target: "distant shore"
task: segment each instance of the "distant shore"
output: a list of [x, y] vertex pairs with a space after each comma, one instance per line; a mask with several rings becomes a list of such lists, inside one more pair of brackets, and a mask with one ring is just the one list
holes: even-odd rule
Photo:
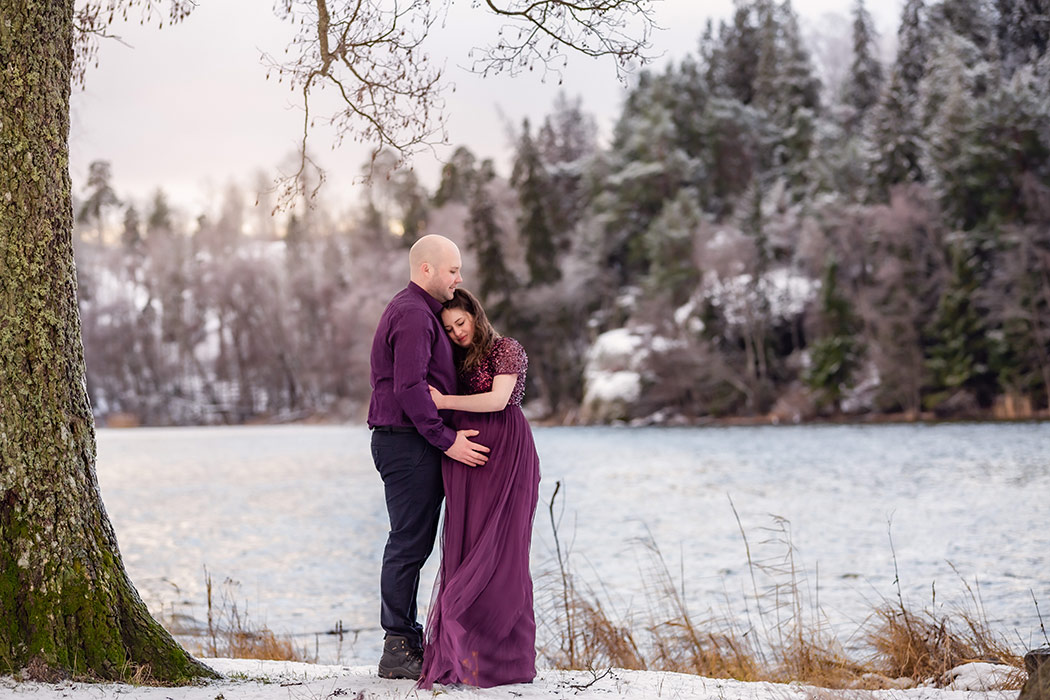
[[[801, 418], [772, 414], [754, 415], [685, 417], [656, 415], [629, 420], [600, 423], [581, 423], [572, 412], [554, 416], [542, 416], [530, 415], [529, 420], [534, 426], [557, 427], [606, 425], [636, 427], [722, 427], [745, 426], [836, 425], [925, 424], [960, 423], [1034, 423], [1050, 421], [1050, 410], [1044, 409], [1021, 416], [1005, 416], [994, 410], [948, 415], [933, 412], [841, 414]], [[95, 417], [97, 427], [114, 428], [159, 427], [199, 427], [221, 425], [229, 426], [238, 425], [250, 426], [269, 425], [331, 425], [362, 424], [366, 421], [362, 415], [317, 414], [286, 416], [260, 416], [247, 421], [223, 423], [144, 424], [131, 414], [111, 414]]]

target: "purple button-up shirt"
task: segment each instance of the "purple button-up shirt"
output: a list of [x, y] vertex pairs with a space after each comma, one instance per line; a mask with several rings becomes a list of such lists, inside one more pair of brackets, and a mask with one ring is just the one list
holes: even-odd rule
[[381, 316], [372, 344], [370, 381], [372, 389], [368, 418], [368, 426], [413, 427], [430, 443], [443, 452], [455, 442], [456, 432], [444, 423], [430, 396], [428, 384], [433, 385], [444, 394], [456, 394], [457, 382], [450, 342], [439, 319], [442, 304], [411, 281], [408, 287], [394, 296]]

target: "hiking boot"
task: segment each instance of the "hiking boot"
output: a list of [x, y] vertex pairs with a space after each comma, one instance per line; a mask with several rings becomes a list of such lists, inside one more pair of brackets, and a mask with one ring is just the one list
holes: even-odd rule
[[421, 674], [422, 660], [422, 652], [410, 646], [406, 638], [398, 636], [387, 636], [384, 642], [384, 651], [378, 667], [378, 676], [387, 679], [401, 679], [418, 680]]

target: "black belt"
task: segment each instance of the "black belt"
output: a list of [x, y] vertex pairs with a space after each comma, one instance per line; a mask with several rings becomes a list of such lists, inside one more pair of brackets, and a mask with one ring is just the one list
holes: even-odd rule
[[417, 433], [416, 429], [412, 427], [392, 426], [373, 426], [372, 430], [377, 432], [400, 433]]

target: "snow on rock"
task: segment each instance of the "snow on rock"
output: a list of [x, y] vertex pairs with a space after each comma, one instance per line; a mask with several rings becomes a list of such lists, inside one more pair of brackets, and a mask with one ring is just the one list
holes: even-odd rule
[[30, 700], [99, 700], [109, 698], [156, 700], [285, 700], [301, 698], [346, 698], [356, 700], [427, 698], [489, 698], [495, 700], [548, 700], [552, 698], [624, 698], [635, 700], [662, 698], [695, 698], [707, 700], [1013, 700], [1016, 691], [973, 691], [918, 688], [903, 690], [830, 690], [795, 684], [752, 683], [665, 672], [614, 670], [593, 672], [541, 670], [534, 682], [486, 689], [438, 686], [428, 691], [416, 690], [412, 681], [378, 679], [374, 667], [318, 666], [307, 664], [247, 660], [203, 659], [227, 678], [194, 686], [169, 688], [73, 682], [53, 683], [15, 682], [10, 676], [0, 677], [0, 697]]
[[649, 353], [646, 329], [617, 328], [600, 334], [587, 353], [584, 375], [585, 387], [580, 417], [586, 422], [621, 420], [627, 417], [627, 408], [641, 396], [642, 382], [641, 369]]
[[882, 384], [878, 368], [873, 361], [868, 360], [862, 365], [851, 386], [845, 387], [840, 405], [843, 412], [849, 414], [863, 413], [874, 409], [877, 396]]
[[769, 313], [773, 318], [787, 319], [800, 314], [811, 300], [815, 298], [820, 288], [820, 282], [784, 268], [769, 271], [755, 281], [748, 273], [725, 279], [714, 277], [704, 282], [704, 292], [722, 308], [726, 321], [733, 325], [746, 325], [755, 308], [763, 301], [768, 305]]

